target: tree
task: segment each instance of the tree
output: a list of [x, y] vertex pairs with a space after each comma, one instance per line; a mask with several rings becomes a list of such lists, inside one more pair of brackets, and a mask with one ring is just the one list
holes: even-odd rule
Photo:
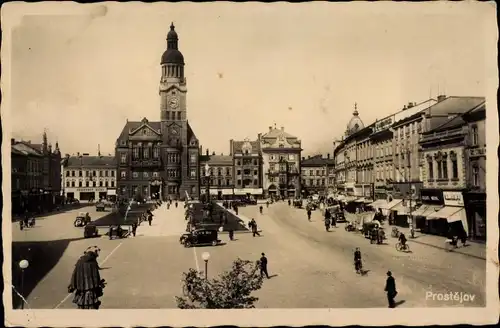
[[254, 304], [259, 298], [251, 296], [252, 292], [259, 290], [262, 287], [263, 279], [259, 271], [258, 262], [247, 261], [239, 258], [233, 262], [232, 269], [223, 273], [217, 278], [211, 279], [205, 279], [204, 274], [193, 269], [183, 274], [183, 280], [185, 297], [176, 297], [177, 307], [183, 309], [231, 309], [254, 308]]

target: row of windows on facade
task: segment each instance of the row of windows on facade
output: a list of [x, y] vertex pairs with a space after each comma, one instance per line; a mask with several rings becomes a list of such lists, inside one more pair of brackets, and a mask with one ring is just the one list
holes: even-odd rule
[[[134, 171], [133, 173], [132, 171], [132, 178], [137, 179], [142, 178], [146, 179], [153, 178], [158, 178], [160, 177], [160, 173], [156, 171], [154, 172], [148, 172], [146, 171], [142, 172], [138, 172]], [[181, 176], [180, 171], [181, 170], [173, 169], [169, 169], [167, 170], [166, 170], [168, 179], [169, 178], [177, 178]], [[196, 169], [190, 169], [190, 176], [191, 178], [195, 178], [197, 177], [196, 173]], [[120, 176], [123, 180], [127, 178], [127, 171], [123, 170], [122, 172], [121, 170]]]
[[41, 188], [42, 185], [38, 179], [23, 179], [24, 183], [25, 184], [22, 184], [20, 179], [17, 178], [16, 177], [14, 185], [16, 187], [12, 189], [19, 190], [27, 190], [35, 188]]
[[[458, 180], [458, 166], [457, 157], [455, 153], [451, 152], [449, 157], [447, 153], [443, 153], [440, 157], [439, 155], [433, 157], [429, 156], [427, 157], [428, 173], [428, 180], [435, 180], [433, 179], [442, 180], [449, 180], [449, 175], [448, 164], [451, 163], [451, 180]], [[435, 177], [435, 168], [438, 174]]]
[[[26, 163], [26, 168], [28, 173], [38, 173], [42, 171], [41, 169], [42, 165], [41, 165], [40, 161], [34, 160], [30, 160], [28, 159]], [[15, 168], [13, 166], [12, 171], [14, 173], [18, 172], [20, 173], [22, 171], [17, 168]]]
[[[156, 146], [152, 148], [143, 148], [139, 146], [133, 146], [132, 151], [132, 160], [145, 159], [160, 159], [160, 147]], [[176, 153], [168, 152], [166, 158], [167, 156], [167, 163], [176, 164], [180, 163], [181, 159], [180, 154]], [[127, 164], [127, 153], [122, 153], [120, 157], [121, 164]], [[193, 153], [190, 157], [190, 163], [197, 163], [197, 155]]]
[[[98, 181], [100, 182], [94, 181], [93, 180], [91, 184], [90, 181], [85, 181], [85, 187], [98, 187], [96, 186], [103, 187], [110, 187], [114, 188], [115, 186], [115, 182], [113, 181]], [[66, 181], [66, 187], [76, 187], [76, 182], [74, 181]], [[78, 181], [78, 187], [84, 187], [84, 185], [83, 181]]]
[[165, 119], [168, 120], [180, 120], [182, 119], [181, 112], [179, 111], [165, 111]]
[[292, 172], [296, 171], [296, 163], [281, 163], [278, 165], [274, 163], [270, 163], [269, 166], [269, 170], [271, 171], [275, 171], [277, 166], [279, 169], [281, 171], [288, 171]]
[[328, 180], [328, 184], [328, 185], [332, 185], [334, 184], [334, 180], [333, 178], [329, 178], [327, 179], [323, 178], [321, 179], [304, 179], [302, 180], [302, 184], [306, 186], [325, 186]]
[[[374, 158], [379, 158], [385, 156], [389, 156], [393, 154], [393, 145], [392, 140], [388, 140], [387, 142], [383, 143], [378, 143], [372, 146], [367, 142], [358, 145], [358, 147], [350, 146], [346, 151], [346, 156], [352, 159], [353, 155], [356, 154], [356, 158], [360, 160], [371, 159], [375, 154]], [[401, 154], [403, 155], [408, 149], [410, 147], [415, 145], [410, 145], [406, 146], [402, 143], [396, 141], [394, 147], [394, 152], [396, 155]], [[478, 130], [477, 126], [472, 126], [470, 135], [471, 139], [471, 145], [478, 145], [479, 141], [479, 137]], [[399, 129], [400, 133], [401, 139], [403, 135], [403, 129]], [[397, 136], [395, 139], [398, 140]]]
[[99, 171], [93, 170], [94, 171], [86, 170], [87, 171], [79, 170], [80, 171], [70, 170], [72, 171], [67, 170], [65, 176], [68, 177], [74, 177], [76, 176], [81, 177], [85, 176], [86, 177], [98, 177], [96, 176], [103, 177], [114, 177], [115, 175], [115, 171], [113, 170], [97, 170]]
[[296, 159], [296, 155], [294, 154], [288, 154], [288, 156], [286, 155], [270, 155], [269, 158], [270, 161], [274, 161], [278, 160], [280, 161], [287, 160], [292, 161]]
[[[245, 159], [241, 160], [239, 158], [236, 162], [237, 167], [238, 166], [241, 166], [243, 162], [243, 165], [252, 165], [257, 166], [258, 164], [258, 163], [257, 159]], [[247, 149], [245, 154], [248, 154], [248, 150]]]
[[[232, 186], [232, 180], [230, 179], [210, 179], [210, 185], [213, 186]], [[252, 184], [252, 180], [251, 179], [247, 179], [241, 180], [243, 179], [239, 179], [237, 180], [236, 181], [236, 186], [241, 187], [243, 183], [245, 186], [249, 186]], [[253, 179], [253, 183], [254, 187], [259, 185], [259, 183], [258, 179]]]
[[[333, 175], [334, 173], [334, 169], [332, 168], [328, 169], [330, 170], [322, 169], [318, 169], [314, 170], [312, 169], [306, 170], [308, 169], [302, 169], [302, 175], [307, 176], [305, 175], [311, 176], [315, 176], [313, 175], [320, 176], [325, 176], [327, 171], [329, 175]], [[313, 173], [316, 172], [316, 174]]]
[[293, 182], [296, 180], [291, 178], [290, 178], [286, 176], [280, 176], [277, 178], [272, 176], [268, 178], [268, 181], [271, 183], [278, 182], [278, 180], [280, 184], [286, 184], [288, 182]]

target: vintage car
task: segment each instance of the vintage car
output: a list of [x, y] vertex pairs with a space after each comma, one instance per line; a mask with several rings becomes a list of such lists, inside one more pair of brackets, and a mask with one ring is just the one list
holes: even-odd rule
[[374, 220], [370, 222], [363, 223], [362, 230], [363, 233], [365, 237], [371, 239], [372, 233], [373, 230], [376, 229], [378, 230], [380, 226], [380, 224], [378, 221]]
[[101, 201], [96, 204], [96, 210], [97, 212], [101, 211], [105, 211], [106, 207], [106, 203], [102, 201]]
[[91, 223], [88, 223], [84, 228], [84, 238], [89, 238], [98, 237], [98, 229], [96, 225]]
[[88, 212], [80, 212], [77, 216], [74, 222], [74, 226], [77, 227], [81, 227], [86, 225], [91, 222], [91, 218]]
[[199, 245], [209, 245], [216, 246], [222, 241], [218, 239], [218, 231], [214, 229], [205, 229], [201, 228], [184, 234], [181, 236], [179, 242], [185, 246], [185, 247], [189, 247]]

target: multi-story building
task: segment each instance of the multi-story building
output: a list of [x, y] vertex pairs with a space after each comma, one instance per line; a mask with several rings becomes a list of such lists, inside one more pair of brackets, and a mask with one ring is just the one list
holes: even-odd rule
[[[441, 111], [433, 111], [433, 116], [427, 118], [427, 125], [428, 131], [422, 132], [420, 141], [421, 157], [421, 174], [423, 181], [424, 193], [431, 191], [440, 195], [443, 207], [433, 213], [425, 216], [431, 221], [436, 220], [445, 220], [449, 223], [460, 220], [470, 237], [484, 239], [486, 234], [485, 171], [485, 152], [486, 142], [484, 137], [485, 99], [480, 97], [451, 97], [444, 100], [442, 104], [438, 103], [434, 107], [440, 106]], [[448, 225], [441, 223], [439, 227], [435, 225], [430, 229], [440, 233], [446, 233], [438, 228], [446, 229]], [[465, 199], [472, 200], [473, 206], [466, 206]], [[482, 125], [483, 131], [481, 137], [478, 128]], [[444, 113], [448, 115], [439, 115], [435, 113]]]
[[102, 156], [99, 154], [96, 156], [90, 156], [88, 153], [78, 154], [74, 157], [67, 154], [61, 163], [62, 171], [62, 183], [63, 195], [68, 199], [76, 199], [83, 201], [106, 199], [115, 200], [116, 194], [116, 183], [117, 179], [116, 168], [116, 160], [114, 156]]
[[216, 196], [217, 199], [221, 199], [230, 198], [233, 194], [234, 183], [233, 172], [233, 156], [221, 154], [217, 156], [214, 151], [211, 155], [208, 149], [206, 150], [206, 154], [202, 155], [200, 146], [200, 156], [199, 160], [200, 166], [200, 194], [206, 194], [208, 188], [210, 196], [212, 197]]
[[36, 212], [51, 211], [60, 201], [60, 190], [61, 182], [60, 166], [61, 156], [58, 143], [55, 144], [55, 150], [48, 142], [46, 133], [43, 133], [43, 144], [35, 144], [30, 141], [17, 141], [11, 138], [12, 174], [11, 172], [12, 192], [12, 206], [13, 213], [23, 212], [27, 210], [31, 212]]
[[198, 141], [187, 119], [187, 83], [184, 73], [185, 64], [183, 55], [178, 49], [178, 36], [172, 23], [167, 38], [167, 48], [161, 57], [160, 100], [160, 109], [161, 117], [160, 121], [149, 121], [145, 118], [140, 121], [127, 121], [116, 142], [116, 156], [118, 168], [118, 192], [120, 197], [127, 198], [132, 198], [138, 195], [147, 198], [160, 197], [164, 199], [185, 198], [186, 194], [193, 198], [199, 198], [199, 146]]
[[301, 141], [296, 137], [286, 132], [282, 126], [280, 129], [269, 127], [269, 131], [264, 134], [259, 134], [258, 139], [262, 156], [263, 183], [264, 195], [268, 196], [297, 197], [301, 196], [300, 166], [301, 154]]
[[327, 154], [326, 158], [321, 155], [308, 156], [308, 158], [302, 157], [301, 164], [301, 177], [302, 195], [306, 197], [310, 195], [317, 194], [321, 196], [326, 196], [333, 193], [335, 183], [334, 164], [334, 160], [330, 158], [330, 154]]
[[341, 141], [335, 143], [334, 155], [336, 183], [337, 192], [343, 193], [350, 198], [363, 197], [372, 198], [372, 174], [373, 168], [372, 153], [370, 150], [370, 141], [369, 137], [372, 130], [372, 126], [365, 127], [359, 115], [356, 103], [353, 114], [347, 126], [344, 136]]
[[235, 181], [234, 182], [234, 195], [250, 195], [258, 197], [263, 196], [263, 189], [262, 158], [259, 141], [252, 141], [247, 138], [241, 141], [230, 140], [230, 152], [233, 161]]

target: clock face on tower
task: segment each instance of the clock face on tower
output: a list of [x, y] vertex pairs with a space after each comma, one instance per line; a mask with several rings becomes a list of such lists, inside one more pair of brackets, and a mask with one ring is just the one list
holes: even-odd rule
[[174, 109], [178, 107], [179, 103], [179, 99], [176, 97], [171, 97], [169, 101], [169, 106]]

